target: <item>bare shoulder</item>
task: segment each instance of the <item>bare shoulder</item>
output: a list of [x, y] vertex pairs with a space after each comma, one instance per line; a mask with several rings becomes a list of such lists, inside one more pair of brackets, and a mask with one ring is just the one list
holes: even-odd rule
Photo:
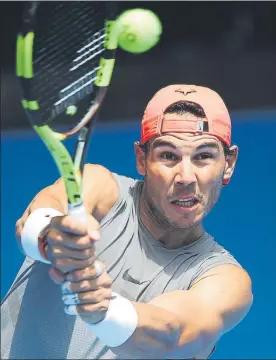
[[83, 177], [83, 191], [84, 201], [87, 209], [94, 215], [97, 220], [101, 220], [111, 208], [117, 200], [119, 196], [119, 188], [116, 180], [110, 170], [109, 170], [103, 166], [95, 164], [86, 164], [84, 168]]

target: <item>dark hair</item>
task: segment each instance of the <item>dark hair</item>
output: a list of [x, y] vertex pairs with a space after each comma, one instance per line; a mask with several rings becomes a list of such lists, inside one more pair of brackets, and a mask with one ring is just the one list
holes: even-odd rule
[[175, 103], [174, 103], [165, 109], [164, 114], [173, 113], [181, 115], [182, 114], [188, 113], [193, 115], [199, 118], [203, 118], [206, 117], [205, 113], [202, 107], [199, 105], [195, 103], [187, 101], [179, 101]]
[[[206, 116], [205, 112], [201, 106], [195, 103], [187, 101], [179, 101], [175, 103], [174, 103], [165, 109], [164, 114], [171, 114], [173, 113], [181, 115], [186, 113], [194, 115], [196, 117], [201, 118], [205, 118]], [[226, 144], [222, 141], [221, 141], [223, 148], [225, 156], [233, 154], [232, 153], [232, 152]], [[150, 140], [143, 145], [140, 145], [147, 155], [150, 147]]]

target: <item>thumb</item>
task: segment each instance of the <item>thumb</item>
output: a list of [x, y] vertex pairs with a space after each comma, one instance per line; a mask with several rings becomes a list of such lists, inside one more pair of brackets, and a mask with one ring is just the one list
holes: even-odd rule
[[100, 226], [98, 221], [90, 214], [88, 214], [87, 219], [87, 228], [88, 234], [89, 236], [92, 240], [97, 241], [100, 239]]

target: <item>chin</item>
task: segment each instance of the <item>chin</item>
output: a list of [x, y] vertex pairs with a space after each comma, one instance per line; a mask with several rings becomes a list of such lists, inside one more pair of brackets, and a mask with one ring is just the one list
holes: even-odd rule
[[203, 219], [203, 214], [198, 215], [188, 216], [187, 217], [175, 220], [174, 220], [171, 218], [168, 219], [169, 223], [171, 224], [172, 228], [179, 229], [187, 229], [195, 226], [201, 223]]
[[188, 209], [170, 208], [166, 215], [167, 220], [171, 225], [172, 227], [180, 229], [190, 228], [195, 226], [202, 222], [202, 221], [204, 217], [204, 206], [200, 205], [198, 206], [194, 210], [192, 209], [186, 210]]

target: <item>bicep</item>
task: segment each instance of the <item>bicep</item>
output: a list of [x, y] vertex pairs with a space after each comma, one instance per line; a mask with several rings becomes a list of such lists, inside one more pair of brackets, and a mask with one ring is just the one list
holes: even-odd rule
[[215, 311], [222, 320], [223, 324], [223, 332], [227, 332], [237, 325], [246, 316], [252, 305], [253, 299], [251, 279], [247, 272], [243, 269], [234, 265], [220, 265], [208, 271], [199, 278], [189, 291], [199, 298], [201, 302]]
[[165, 309], [176, 315], [179, 322], [180, 334], [178, 339], [178, 343], [174, 351], [174, 355], [181, 355], [187, 344], [197, 343], [197, 350], [195, 358], [207, 358], [211, 352], [211, 350], [222, 335], [237, 325], [245, 316], [251, 307], [252, 301], [251, 282], [247, 273], [242, 269], [233, 265], [221, 265], [206, 272], [190, 290], [182, 290], [165, 293], [153, 299], [150, 303]]
[[250, 277], [243, 269], [233, 265], [220, 265], [208, 271], [187, 291], [178, 291], [166, 293], [153, 299], [151, 303], [157, 306], [163, 307], [177, 315], [179, 319], [182, 319], [183, 323], [192, 322], [197, 326], [204, 326], [211, 331], [225, 333], [238, 324], [247, 314], [252, 304], [253, 298]]

